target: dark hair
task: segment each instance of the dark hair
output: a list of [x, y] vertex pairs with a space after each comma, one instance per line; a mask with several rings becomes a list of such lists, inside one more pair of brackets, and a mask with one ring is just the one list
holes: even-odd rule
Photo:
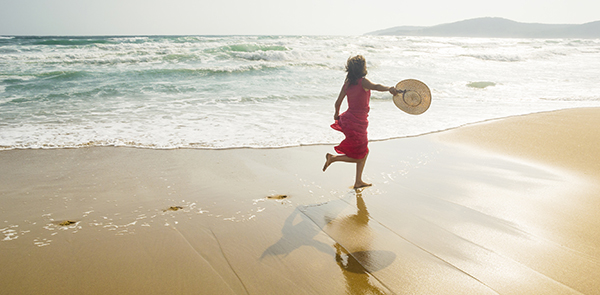
[[359, 79], [365, 77], [367, 74], [366, 62], [365, 58], [361, 55], [357, 55], [349, 58], [346, 65], [346, 70], [347, 74], [346, 79], [350, 85], [356, 85]]

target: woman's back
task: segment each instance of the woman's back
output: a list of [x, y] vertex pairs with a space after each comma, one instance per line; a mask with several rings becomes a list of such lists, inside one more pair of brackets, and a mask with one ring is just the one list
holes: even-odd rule
[[363, 77], [357, 81], [357, 84], [353, 85], [349, 84], [346, 91], [348, 102], [348, 111], [356, 115], [367, 115], [370, 109], [369, 105], [370, 97], [370, 90], [365, 90], [362, 86]]

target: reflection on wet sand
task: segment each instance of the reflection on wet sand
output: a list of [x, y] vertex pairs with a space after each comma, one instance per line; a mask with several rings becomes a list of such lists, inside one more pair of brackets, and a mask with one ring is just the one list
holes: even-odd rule
[[[356, 213], [347, 215], [334, 219], [325, 227], [325, 231], [331, 231], [335, 232], [335, 236], [341, 236], [336, 241], [334, 247], [336, 251], [335, 259], [343, 274], [346, 282], [348, 294], [387, 294], [385, 285], [374, 276], [373, 273], [390, 265], [395, 259], [395, 253], [388, 251], [372, 250], [370, 246], [371, 237], [371, 231], [368, 224], [371, 219], [362, 195], [362, 190], [356, 190], [356, 204], [357, 208]], [[340, 242], [344, 243], [347, 241], [351, 241], [346, 247], [342, 246]]]
[[[348, 253], [342, 246], [337, 243], [333, 246], [336, 248], [336, 261], [340, 267], [344, 276], [346, 282], [348, 294], [387, 294], [378, 286], [380, 282], [376, 281], [367, 271], [363, 266], [363, 263], [370, 261], [370, 251], [365, 251], [352, 253]], [[358, 255], [359, 259], [356, 258]]]
[[[267, 257], [280, 257], [284, 258], [302, 246], [312, 247], [331, 256], [339, 267], [345, 280], [347, 294], [382, 294], [393, 293], [373, 274], [391, 265], [396, 260], [396, 254], [390, 251], [376, 250], [371, 245], [375, 235], [369, 224], [371, 219], [360, 189], [352, 192], [350, 196], [326, 203], [299, 207], [287, 218], [281, 231], [282, 237], [264, 251], [260, 258], [261, 260]], [[332, 241], [331, 245], [315, 239], [320, 233], [325, 233]], [[356, 199], [356, 209], [348, 198]]]

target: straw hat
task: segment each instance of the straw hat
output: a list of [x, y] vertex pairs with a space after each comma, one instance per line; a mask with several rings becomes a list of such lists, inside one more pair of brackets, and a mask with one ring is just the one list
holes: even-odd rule
[[431, 101], [431, 93], [426, 84], [418, 80], [412, 79], [408, 79], [397, 83], [395, 87], [399, 92], [398, 94], [394, 95], [393, 100], [396, 106], [403, 111], [409, 114], [418, 115], [424, 113], [429, 108]]

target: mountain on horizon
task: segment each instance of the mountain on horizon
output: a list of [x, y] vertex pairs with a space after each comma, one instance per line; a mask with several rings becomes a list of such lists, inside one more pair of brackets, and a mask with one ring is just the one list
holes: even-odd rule
[[381, 35], [414, 36], [451, 37], [478, 37], [501, 38], [600, 38], [600, 21], [592, 22], [578, 25], [574, 24], [554, 24], [522, 23], [503, 18], [493, 17], [478, 18], [471, 19], [428, 27], [410, 26], [400, 26], [372, 32], [364, 35]]

